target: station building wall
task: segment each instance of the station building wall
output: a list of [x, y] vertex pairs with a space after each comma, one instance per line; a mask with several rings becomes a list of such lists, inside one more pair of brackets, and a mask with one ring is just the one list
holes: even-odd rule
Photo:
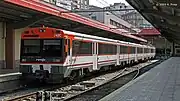
[[19, 67], [20, 59], [20, 50], [21, 38], [21, 34], [25, 29], [26, 28], [22, 28], [20, 29], [16, 29], [15, 32], [15, 55], [16, 67], [18, 68]]
[[[0, 22], [0, 70], [2, 68], [6, 68], [5, 63], [5, 51], [6, 53], [5, 48], [5, 46], [6, 42], [5, 44], [6, 31], [6, 27], [5, 22], [3, 25], [3, 22]], [[20, 29], [16, 29], [14, 35], [15, 33], [15, 42], [14, 40], [15, 44], [15, 62], [16, 60], [15, 64], [16, 66], [14, 67], [18, 68], [19, 67], [20, 53], [20, 47], [21, 39], [20, 41], [21, 35], [21, 34], [24, 30], [26, 28], [22, 28]], [[6, 52], [10, 51], [12, 50], [9, 50]]]
[[3, 22], [0, 22], [0, 68], [4, 68], [5, 66], [5, 37], [6, 29], [5, 24], [3, 27]]

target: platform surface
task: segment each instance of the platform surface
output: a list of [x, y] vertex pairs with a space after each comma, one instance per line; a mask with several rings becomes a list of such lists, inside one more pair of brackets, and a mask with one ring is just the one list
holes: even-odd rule
[[140, 76], [136, 79], [132, 81], [108, 95], [101, 99], [100, 101], [180, 101], [180, 57], [172, 57], [167, 60], [163, 62], [147, 72]]
[[19, 72], [19, 70], [17, 69], [0, 69], [0, 75], [8, 74], [15, 73]]

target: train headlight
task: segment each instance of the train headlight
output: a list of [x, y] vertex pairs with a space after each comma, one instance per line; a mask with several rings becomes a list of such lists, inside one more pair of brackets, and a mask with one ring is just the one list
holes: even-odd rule
[[60, 59], [54, 59], [54, 62], [60, 62]]
[[22, 62], [26, 62], [26, 59], [22, 59]]

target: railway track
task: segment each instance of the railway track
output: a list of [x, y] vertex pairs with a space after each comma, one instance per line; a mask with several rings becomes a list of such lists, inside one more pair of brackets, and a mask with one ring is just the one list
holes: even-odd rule
[[[152, 65], [160, 63], [160, 62], [155, 61], [151, 61], [151, 62], [142, 63], [128, 68], [111, 73], [110, 73], [93, 78], [92, 78], [86, 82], [89, 82], [86, 84], [82, 84], [83, 81], [75, 84], [69, 85], [63, 87], [57, 86], [55, 88], [55, 86], [45, 89], [39, 90], [26, 94], [20, 94], [19, 96], [8, 98], [3, 99], [2, 101], [42, 101], [49, 100], [51, 101], [56, 100], [75, 101], [92, 101], [97, 100], [110, 93], [122, 86], [131, 80], [135, 78], [149, 69], [153, 67]], [[145, 66], [147, 68], [142, 68]]]
[[65, 99], [65, 101], [95, 101], [99, 100], [105, 96], [109, 94], [119, 88], [126, 84], [130, 81], [136, 78], [140, 75], [142, 74], [156, 65], [162, 62], [159, 62], [161, 61], [154, 63], [156, 64], [151, 64], [146, 66], [142, 68], [138, 68], [137, 70], [130, 72], [132, 73], [127, 73], [114, 78], [103, 84], [93, 88], [88, 91], [85, 92], [70, 98]]
[[36, 92], [32, 92], [34, 93], [24, 94], [26, 95], [16, 96], [17, 97], [6, 99], [8, 100], [4, 99], [3, 101], [27, 101], [25, 100], [30, 101], [36, 101]]

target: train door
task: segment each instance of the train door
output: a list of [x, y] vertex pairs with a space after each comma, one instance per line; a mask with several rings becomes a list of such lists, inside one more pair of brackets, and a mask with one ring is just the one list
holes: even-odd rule
[[98, 43], [97, 42], [93, 42], [92, 49], [93, 47], [93, 70], [97, 70], [98, 68]]
[[70, 50], [70, 39], [66, 38], [68, 39], [65, 39], [65, 59], [69, 56], [68, 64], [71, 64], [72, 56], [72, 52]]
[[117, 45], [117, 55], [116, 53], [117, 57], [117, 65], [120, 65], [120, 45]]
[[143, 61], [145, 57], [144, 50], [144, 45], [142, 48], [143, 52], [142, 50], [142, 59]]
[[137, 50], [138, 47], [135, 47], [135, 61], [139, 60], [138, 59], [138, 51], [137, 53], [138, 48]]
[[128, 45], [127, 49], [128, 53], [127, 51], [128, 55], [128, 65], [130, 63], [130, 59], [131, 53], [130, 55], [131, 49], [130, 45]]

